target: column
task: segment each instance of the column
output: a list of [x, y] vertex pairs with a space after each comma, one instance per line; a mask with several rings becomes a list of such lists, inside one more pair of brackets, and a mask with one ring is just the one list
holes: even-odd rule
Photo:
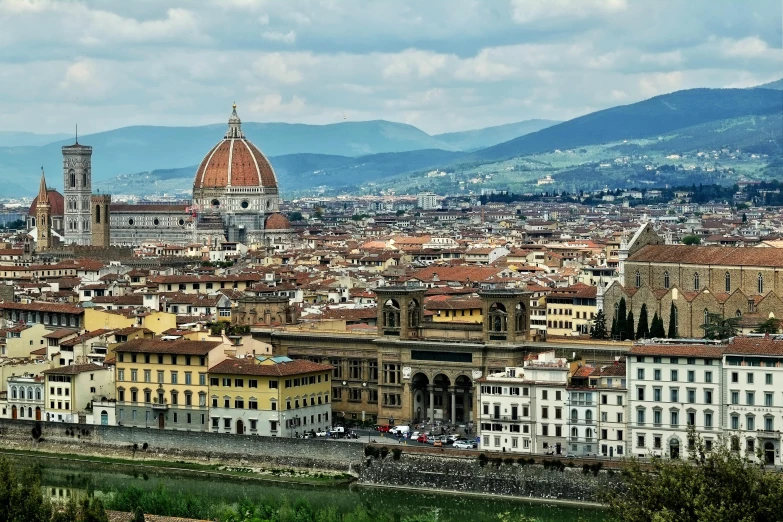
[[429, 402], [428, 415], [430, 423], [434, 423], [434, 386], [429, 384], [427, 388], [429, 392]]
[[456, 426], [456, 391], [454, 387], [449, 387], [449, 391], [451, 398], [451, 424]]

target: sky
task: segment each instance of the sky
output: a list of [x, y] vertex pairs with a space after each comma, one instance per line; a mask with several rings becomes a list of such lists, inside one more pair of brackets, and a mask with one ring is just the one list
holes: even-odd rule
[[226, 121], [234, 101], [243, 121], [278, 121], [320, 124], [378, 119], [409, 123], [431, 133], [472, 129], [535, 118], [565, 120], [603, 108], [636, 102], [659, 94], [695, 87], [745, 87], [783, 78], [783, 1], [775, 0], [158, 0], [0, 0], [0, 130], [43, 133], [70, 132], [78, 122], [81, 135], [131, 125], [199, 125]]

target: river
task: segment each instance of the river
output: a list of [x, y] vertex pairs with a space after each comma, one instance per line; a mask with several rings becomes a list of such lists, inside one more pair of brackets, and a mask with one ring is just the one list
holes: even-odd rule
[[168, 490], [190, 493], [207, 498], [217, 504], [231, 505], [244, 498], [256, 499], [272, 496], [292, 499], [305, 498], [314, 506], [335, 506], [338, 511], [349, 512], [361, 504], [393, 514], [400, 515], [437, 510], [441, 522], [497, 522], [498, 514], [507, 512], [521, 514], [548, 522], [605, 522], [610, 520], [606, 511], [593, 508], [581, 508], [576, 506], [468, 496], [364, 487], [355, 484], [336, 486], [318, 486], [226, 478], [211, 478], [195, 472], [163, 470], [152, 468], [23, 456], [5, 456], [15, 465], [34, 465], [40, 469], [45, 494], [54, 499], [66, 499], [72, 496], [106, 496], [117, 490], [133, 485], [146, 490], [152, 490], [162, 487]]

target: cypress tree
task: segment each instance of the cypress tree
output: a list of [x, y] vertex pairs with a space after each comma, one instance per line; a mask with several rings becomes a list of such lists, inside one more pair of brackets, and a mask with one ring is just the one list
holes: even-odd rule
[[646, 304], [643, 304], [640, 313], [636, 335], [636, 339], [641, 339], [649, 337], [649, 323], [647, 309]]
[[677, 338], [676, 321], [676, 316], [675, 307], [673, 303], [671, 303], [670, 312], [669, 324], [668, 329], [668, 333], [667, 337], [671, 339]]
[[617, 329], [616, 333], [620, 338], [620, 340], [623, 340], [627, 337], [625, 337], [627, 318], [626, 302], [623, 296], [619, 302], [616, 321], [617, 321]]
[[626, 328], [624, 336], [626, 340], [627, 339], [634, 340], [634, 315], [632, 310], [629, 310], [626, 323]]
[[650, 338], [665, 338], [665, 333], [662, 320], [658, 315], [656, 310], [654, 314], [650, 331]]
[[616, 319], [613, 318], [611, 327], [611, 331], [610, 335], [612, 340], [616, 339], [617, 337], [617, 323]]

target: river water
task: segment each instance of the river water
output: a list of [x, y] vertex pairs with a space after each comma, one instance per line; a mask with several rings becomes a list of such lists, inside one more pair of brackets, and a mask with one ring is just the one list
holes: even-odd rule
[[244, 498], [257, 499], [268, 497], [305, 498], [314, 506], [334, 506], [341, 512], [353, 511], [360, 504], [394, 514], [401, 515], [437, 510], [441, 522], [497, 522], [499, 513], [521, 514], [547, 522], [606, 522], [610, 520], [605, 511], [592, 508], [581, 508], [577, 506], [554, 505], [503, 499], [362, 487], [355, 484], [338, 486], [318, 486], [280, 483], [267, 481], [209, 477], [193, 472], [177, 472], [152, 468], [21, 456], [8, 456], [14, 465], [34, 465], [40, 469], [45, 494], [54, 499], [66, 499], [72, 496], [105, 496], [132, 484], [147, 491], [162, 487], [170, 491], [181, 491], [210, 499], [216, 504], [231, 505]]

